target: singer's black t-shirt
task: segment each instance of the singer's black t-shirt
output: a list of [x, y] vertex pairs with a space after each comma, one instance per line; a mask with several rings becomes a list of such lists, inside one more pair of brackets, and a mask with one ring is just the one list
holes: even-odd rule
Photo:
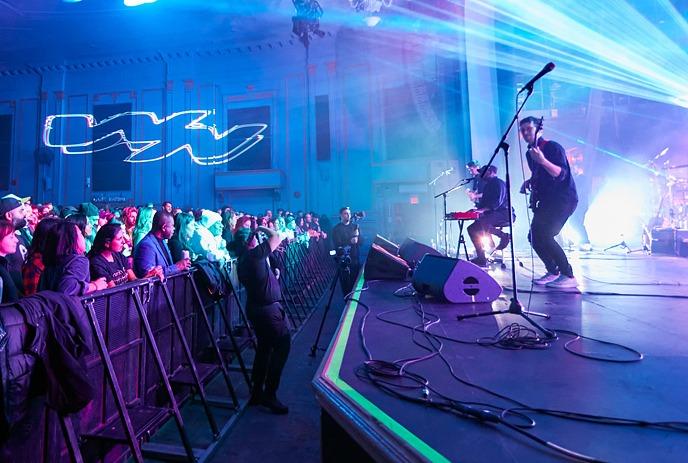
[[539, 139], [538, 144], [546, 159], [561, 168], [561, 173], [556, 177], [552, 177], [540, 164], [533, 162], [529, 150], [526, 154], [528, 165], [532, 173], [531, 180], [531, 184], [535, 197], [539, 201], [538, 208], [546, 208], [557, 207], [565, 205], [575, 205], [578, 201], [578, 197], [575, 184], [566, 155], [565, 149], [557, 142]]

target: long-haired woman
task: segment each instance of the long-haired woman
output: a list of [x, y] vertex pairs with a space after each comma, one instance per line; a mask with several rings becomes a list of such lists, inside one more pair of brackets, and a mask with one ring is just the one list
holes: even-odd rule
[[136, 225], [133, 232], [133, 246], [135, 247], [141, 239], [142, 239], [151, 231], [153, 218], [156, 212], [154, 208], [148, 206], [140, 209], [138, 214], [137, 219]]
[[102, 226], [97, 233], [92, 248], [88, 254], [90, 265], [90, 276], [92, 280], [96, 280], [104, 277], [109, 287], [119, 285], [136, 279], [129, 260], [122, 253], [125, 246], [125, 242], [124, 231], [119, 223], [110, 223]]
[[50, 231], [62, 220], [56, 217], [47, 217], [39, 221], [35, 229], [32, 242], [27, 254], [27, 258], [22, 267], [22, 278], [24, 295], [29, 296], [35, 294], [38, 290], [38, 286], [41, 275], [45, 268], [45, 264], [43, 260]]
[[63, 293], [68, 295], [79, 296], [98, 290], [105, 289], [107, 285], [105, 278], [100, 278], [94, 281], [90, 281], [89, 261], [84, 255], [86, 245], [85, 240], [77, 225], [66, 221], [60, 221], [49, 233], [45, 249], [44, 262], [46, 266], [39, 283], [39, 290], [50, 290]]

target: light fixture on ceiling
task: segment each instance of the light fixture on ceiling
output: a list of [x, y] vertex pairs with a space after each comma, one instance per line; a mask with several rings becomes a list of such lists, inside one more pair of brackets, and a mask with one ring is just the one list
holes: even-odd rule
[[124, 0], [123, 2], [125, 6], [132, 7], [144, 5], [145, 4], [154, 3], [158, 0]]
[[392, 7], [392, 0], [349, 0], [351, 7], [357, 12], [363, 12], [364, 14], [363, 20], [367, 26], [372, 27], [376, 26], [381, 21], [381, 17], [379, 14], [383, 6], [387, 8]]
[[292, 17], [293, 26], [292, 33], [297, 36], [306, 48], [308, 48], [313, 34], [321, 38], [325, 36], [325, 32], [320, 30], [319, 18], [323, 16], [323, 10], [317, 0], [292, 0], [296, 11], [296, 15]]
[[381, 17], [375, 14], [371, 14], [364, 16], [363, 20], [368, 27], [374, 27], [381, 21]]

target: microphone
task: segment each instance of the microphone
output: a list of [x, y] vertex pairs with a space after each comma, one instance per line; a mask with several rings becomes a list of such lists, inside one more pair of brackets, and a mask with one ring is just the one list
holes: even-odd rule
[[527, 83], [525, 85], [518, 93], [519, 94], [527, 90], [532, 93], [534, 83], [545, 75], [550, 72], [555, 68], [555, 64], [553, 62], [549, 62], [543, 67], [541, 71], [537, 74]]

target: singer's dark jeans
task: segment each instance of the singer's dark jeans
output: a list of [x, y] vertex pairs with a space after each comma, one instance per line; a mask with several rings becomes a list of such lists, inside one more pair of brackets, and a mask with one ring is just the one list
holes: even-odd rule
[[554, 274], [559, 273], [573, 278], [573, 272], [571, 267], [563, 250], [555, 240], [554, 238], [561, 230], [570, 216], [572, 215], [576, 208], [577, 202], [565, 204], [544, 204], [535, 209], [528, 238], [534, 250], [545, 265], [548, 272]]
[[248, 307], [247, 315], [253, 326], [257, 339], [257, 347], [252, 371], [253, 393], [263, 392], [263, 386], [265, 396], [274, 397], [279, 386], [281, 375], [290, 350], [290, 335], [285, 318], [285, 313], [279, 302], [264, 306]]
[[487, 234], [498, 236], [500, 239], [507, 234], [494, 227], [508, 225], [509, 222], [508, 209], [494, 211], [487, 211], [471, 224], [467, 227], [467, 231], [476, 250], [477, 257], [480, 259], [486, 259], [485, 251], [480, 240], [481, 236]]

